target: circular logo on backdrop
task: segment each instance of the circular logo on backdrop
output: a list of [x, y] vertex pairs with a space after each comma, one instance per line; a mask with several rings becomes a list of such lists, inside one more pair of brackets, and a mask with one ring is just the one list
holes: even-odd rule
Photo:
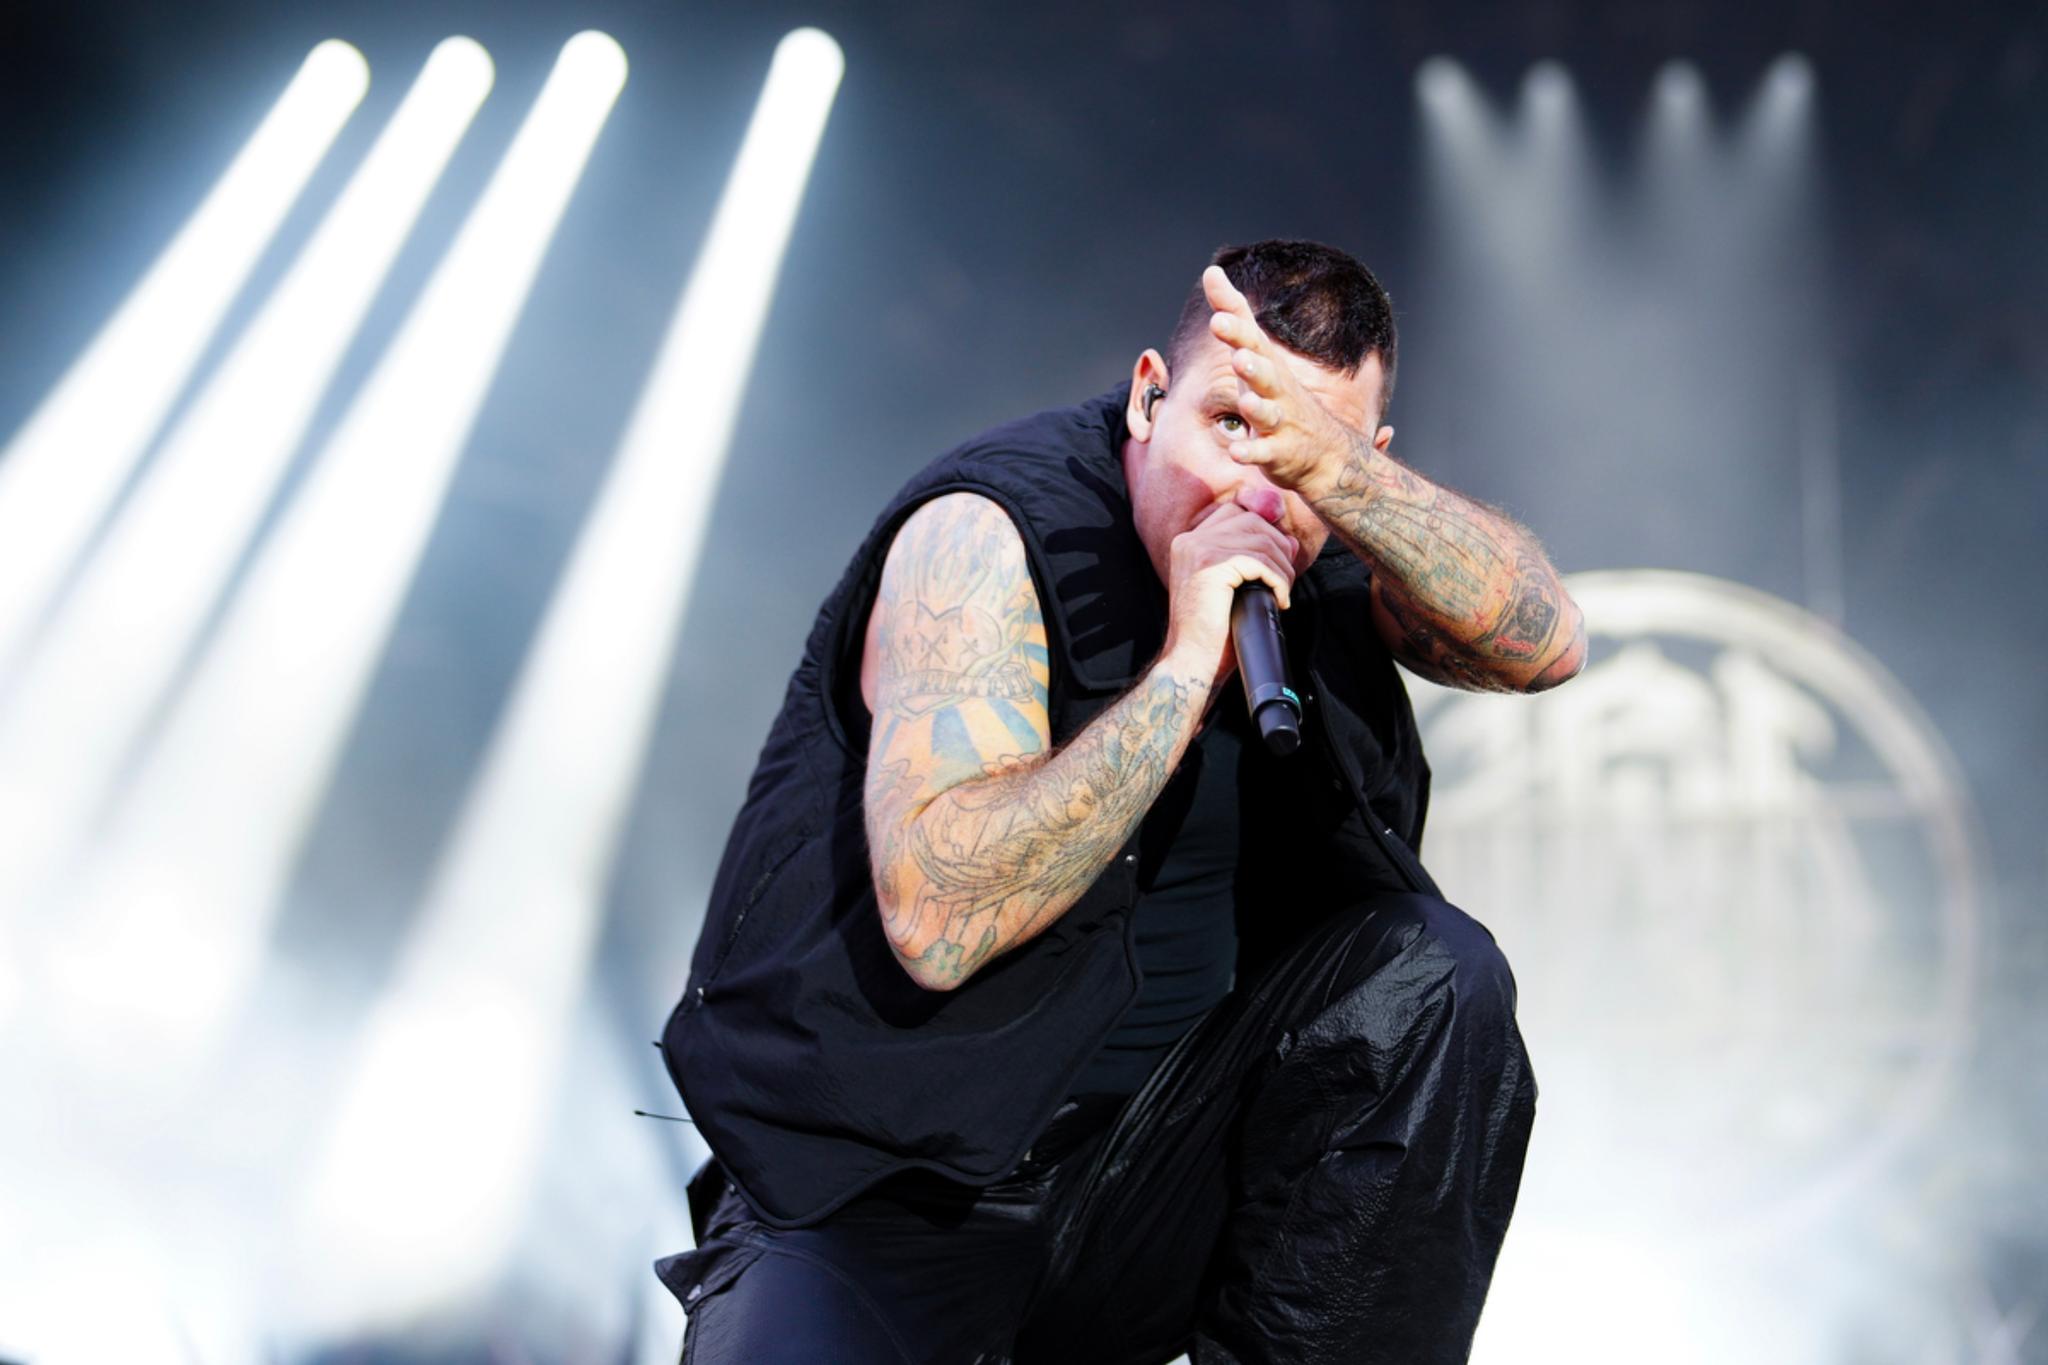
[[1978, 920], [1978, 838], [1956, 765], [1917, 705], [1876, 661], [1825, 621], [1766, 593], [1702, 575], [1650, 570], [1573, 575], [1567, 583], [1586, 614], [1593, 654], [1578, 679], [1534, 698], [1469, 694], [1407, 679], [1435, 777], [1423, 855], [1447, 896], [1492, 928], [1517, 972], [1520, 1019], [1543, 1095], [1520, 1207], [1524, 1216], [1559, 1216], [1588, 1231], [1655, 1228], [1717, 1242], [1783, 1235], [1829, 1212], [1874, 1177], [1942, 1101], [1967, 1038]]

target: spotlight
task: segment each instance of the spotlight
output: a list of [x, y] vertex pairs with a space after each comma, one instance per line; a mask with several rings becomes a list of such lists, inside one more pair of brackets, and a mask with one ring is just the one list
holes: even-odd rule
[[1694, 64], [1676, 59], [1666, 64], [1655, 77], [1639, 150], [1640, 192], [1646, 217], [1643, 227], [1673, 251], [1685, 253], [1699, 270], [1697, 252], [1715, 237], [1729, 200], [1721, 152], [1712, 134], [1706, 86]]
[[356, 48], [331, 38], [314, 47], [276, 104], [204, 201], [112, 318], [0, 455], [0, 666], [14, 660], [139, 459], [267, 243], [368, 88], [369, 68]]
[[1690, 62], [1675, 60], [1666, 64], [1658, 73], [1655, 83], [1655, 97], [1659, 113], [1665, 117], [1695, 119], [1704, 113], [1706, 102], [1705, 85], [1696, 67]]
[[1546, 60], [1532, 66], [1525, 77], [1523, 88], [1524, 106], [1530, 116], [1545, 123], [1556, 122], [1569, 112], [1573, 96], [1572, 82], [1564, 67], [1556, 61]]
[[669, 332], [518, 677], [385, 996], [378, 1003], [300, 1212], [300, 1229], [327, 1302], [313, 1311], [352, 1322], [415, 1311], [451, 1297], [492, 1273], [513, 1236], [521, 1194], [537, 1159], [570, 1023], [597, 941], [604, 887], [652, 726], [710, 506], [782, 258], [844, 65], [838, 44], [817, 29], [798, 29], [779, 43], [751, 123]]
[[1416, 96], [1430, 112], [1441, 117], [1447, 117], [1470, 110], [1475, 100], [1470, 79], [1456, 62], [1446, 57], [1438, 56], [1425, 60], [1418, 69], [1416, 77]]
[[[165, 719], [161, 737], [124, 798], [61, 931], [65, 979], [93, 995], [92, 1019], [127, 1018], [166, 1048], [198, 1045], [231, 1007], [263, 956], [272, 911], [335, 766], [474, 422], [552, 235], [626, 76], [626, 55], [607, 35], [587, 31], [568, 40], [546, 85], [441, 262], [249, 568], [194, 675]], [[184, 988], [171, 994], [146, 988], [174, 960]]]
[[1440, 55], [1427, 60], [1416, 70], [1415, 95], [1422, 112], [1421, 129], [1426, 143], [1433, 149], [1431, 158], [1443, 172], [1483, 176], [1498, 152], [1498, 130], [1484, 96], [1468, 74], [1455, 60]]
[[421, 208], [492, 83], [492, 61], [475, 41], [455, 36], [440, 43], [324, 220], [142, 473], [24, 670], [0, 722], [0, 818], [11, 836], [0, 848], [0, 904], [10, 911], [43, 892], [82, 838], [233, 574], [327, 387]]
[[1814, 133], [1816, 76], [1810, 63], [1802, 54], [1787, 52], [1772, 62], [1756, 87], [1744, 115], [1738, 141], [1753, 166], [1777, 175], [1804, 175], [1811, 166], [1811, 144]]
[[1772, 108], [1790, 113], [1798, 110], [1810, 100], [1814, 85], [1814, 74], [1810, 62], [1800, 53], [1785, 53], [1773, 62], [1765, 77], [1766, 98]]

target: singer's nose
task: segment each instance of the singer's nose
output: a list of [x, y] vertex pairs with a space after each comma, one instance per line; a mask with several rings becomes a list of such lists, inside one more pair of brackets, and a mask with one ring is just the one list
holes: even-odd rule
[[1281, 494], [1269, 485], [1247, 483], [1239, 486], [1236, 496], [1238, 504], [1276, 526], [1281, 524], [1284, 505]]

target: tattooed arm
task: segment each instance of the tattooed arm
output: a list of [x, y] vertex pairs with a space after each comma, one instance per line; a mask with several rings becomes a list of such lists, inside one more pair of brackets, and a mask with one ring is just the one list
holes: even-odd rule
[[1346, 428], [1352, 452], [1332, 483], [1304, 492], [1311, 506], [1349, 548], [1374, 568], [1370, 592], [1375, 624], [1396, 658], [1419, 675], [1448, 686], [1477, 691], [1537, 692], [1567, 680], [1582, 668], [1587, 647], [1582, 616], [1535, 537], [1505, 514], [1429, 481]]
[[878, 899], [888, 939], [907, 972], [926, 989], [951, 990], [994, 957], [1030, 939], [1065, 912], [1108, 864], [1161, 791], [1200, 720], [1215, 667], [1204, 674], [1196, 651], [1169, 649], [1142, 680], [1056, 754], [1050, 753], [1049, 676], [1045, 629], [1021, 537], [1000, 506], [973, 493], [941, 495], [917, 510], [898, 532], [887, 558], [869, 629], [862, 679], [873, 715], [865, 792], [865, 816]]
[[1229, 446], [1232, 459], [1261, 467], [1273, 482], [1295, 490], [1350, 549], [1373, 568], [1371, 595], [1374, 624], [1396, 658], [1423, 677], [1466, 690], [1535, 692], [1568, 680], [1583, 666], [1586, 647], [1581, 615], [1534, 535], [1502, 513], [1428, 480], [1385, 453], [1393, 429], [1381, 425], [1372, 440], [1333, 413], [1302, 383], [1284, 349], [1265, 335], [1245, 298], [1218, 266], [1203, 275], [1213, 334], [1231, 347], [1239, 413], [1253, 430]]

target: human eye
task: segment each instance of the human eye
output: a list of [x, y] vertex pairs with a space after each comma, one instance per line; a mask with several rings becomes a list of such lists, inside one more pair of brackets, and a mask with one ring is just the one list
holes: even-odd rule
[[1248, 425], [1239, 413], [1225, 411], [1217, 415], [1214, 421], [1222, 427], [1226, 435], [1234, 437], [1241, 435], [1249, 430]]

